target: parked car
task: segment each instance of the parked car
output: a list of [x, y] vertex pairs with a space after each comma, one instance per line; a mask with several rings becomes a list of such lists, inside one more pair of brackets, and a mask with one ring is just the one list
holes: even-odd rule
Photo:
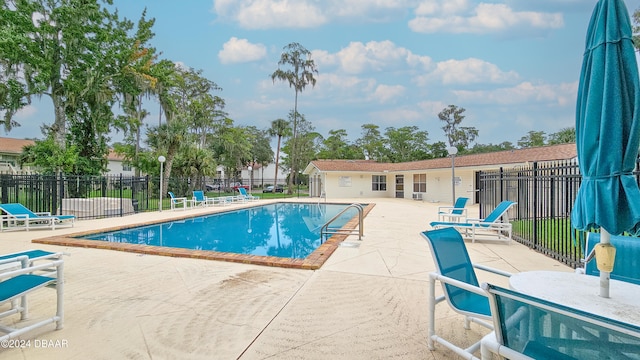
[[238, 188], [243, 188], [247, 190], [249, 190], [249, 185], [244, 185], [238, 182], [237, 183], [233, 183], [232, 186], [233, 191], [238, 191]]
[[267, 187], [263, 189], [263, 193], [283, 193], [284, 190], [282, 185], [281, 185], [274, 186], [267, 186]]
[[220, 184], [206, 184], [205, 186], [207, 191], [213, 191], [220, 190], [221, 188]]

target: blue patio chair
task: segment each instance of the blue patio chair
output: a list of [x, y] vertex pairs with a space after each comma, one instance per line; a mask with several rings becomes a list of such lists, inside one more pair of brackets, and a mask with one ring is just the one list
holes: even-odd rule
[[488, 284], [481, 284], [489, 297], [495, 330], [481, 340], [481, 359], [492, 359], [492, 353], [514, 360], [549, 359], [557, 360], [606, 359], [637, 359], [640, 352], [640, 327], [610, 319], [527, 295], [511, 290]]
[[[616, 256], [613, 270], [610, 274], [611, 279], [628, 282], [640, 285], [640, 238], [620, 235], [611, 235], [610, 242], [616, 249]], [[593, 258], [594, 249], [596, 244], [600, 243], [600, 233], [595, 233], [589, 232], [587, 234], [585, 251], [584, 268], [580, 268], [579, 271], [591, 276], [599, 276], [599, 271], [596, 262]]]
[[192, 205], [193, 207], [198, 206], [203, 206], [201, 207], [212, 205], [216, 204], [214, 198], [209, 198], [205, 196], [203, 191], [201, 190], [194, 190], [193, 193], [193, 198], [191, 199]]
[[[465, 317], [464, 327], [469, 330], [471, 321], [492, 330], [491, 319], [491, 314], [489, 302], [484, 291], [480, 288], [474, 268], [509, 277], [510, 273], [496, 269], [472, 263], [463, 239], [460, 233], [451, 227], [441, 229], [422, 232], [421, 235], [427, 240], [437, 270], [429, 274], [429, 296], [428, 345], [429, 349], [434, 350], [434, 342], [438, 342], [463, 357], [469, 359], [480, 347], [480, 339], [470, 347], [464, 348], [458, 346], [436, 334], [435, 327], [435, 308], [436, 304], [446, 300], [451, 308]], [[440, 282], [444, 292], [443, 296], [435, 297], [435, 288], [436, 280]]]
[[171, 210], [175, 210], [180, 208], [184, 210], [188, 209], [187, 208], [188, 200], [186, 197], [176, 197], [174, 193], [170, 191], [168, 193], [170, 197], [170, 204]]
[[438, 221], [443, 222], [466, 222], [467, 216], [467, 210], [465, 207], [469, 199], [465, 197], [458, 197], [455, 202], [454, 206], [442, 206], [438, 207]]
[[0, 231], [8, 230], [23, 229], [28, 231], [33, 228], [44, 227], [54, 230], [56, 227], [67, 226], [74, 227], [75, 217], [74, 215], [53, 215], [49, 212], [33, 212], [20, 203], [9, 203], [7, 204], [0, 204], [0, 210], [6, 214], [0, 216]]
[[[0, 312], [0, 320], [16, 314], [21, 314], [21, 320], [27, 319], [28, 315], [27, 295], [36, 290], [46, 287], [55, 286], [57, 298], [55, 315], [27, 322], [13, 321], [1, 324], [0, 328], [4, 335], [0, 337], [0, 341], [4, 341], [18, 337], [28, 332], [52, 323], [56, 323], [56, 330], [63, 328], [63, 287], [64, 283], [63, 272], [63, 260], [56, 260], [36, 265], [31, 265], [28, 255], [22, 255], [17, 257], [0, 259], [0, 265], [18, 262], [22, 265], [16, 270], [0, 272], [0, 304], [10, 304], [10, 308]], [[48, 271], [55, 274], [55, 277], [38, 275], [39, 272]]]
[[244, 197], [247, 201], [252, 201], [259, 200], [260, 198], [260, 197], [249, 194], [247, 192], [245, 188], [239, 187], [238, 190], [240, 194], [240, 196]]
[[2, 260], [14, 258], [21, 256], [27, 256], [30, 266], [36, 261], [43, 260], [52, 260], [61, 259], [64, 254], [61, 252], [50, 252], [48, 251], [31, 249], [29, 250], [0, 255], [0, 261]]
[[465, 238], [471, 238], [473, 242], [485, 239], [506, 241], [510, 243], [512, 239], [512, 225], [509, 221], [508, 216], [508, 210], [518, 203], [510, 201], [502, 201], [485, 219], [469, 219], [465, 222], [444, 222], [436, 221], [429, 224], [435, 229], [445, 228], [449, 227], [454, 228], [464, 234]]

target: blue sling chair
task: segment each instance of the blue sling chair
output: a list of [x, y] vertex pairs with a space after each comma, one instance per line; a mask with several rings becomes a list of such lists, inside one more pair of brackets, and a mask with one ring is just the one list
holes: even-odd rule
[[469, 199], [465, 197], [458, 197], [455, 202], [454, 206], [442, 206], [438, 207], [438, 221], [443, 222], [466, 222], [467, 216], [467, 210], [465, 207]]
[[640, 352], [640, 327], [593, 314], [493, 285], [483, 283], [482, 287], [489, 297], [495, 330], [481, 340], [481, 359], [490, 359], [495, 354], [514, 360], [571, 360], [594, 359], [637, 359]]
[[[436, 334], [435, 321], [435, 308], [437, 304], [445, 300], [454, 311], [464, 315], [464, 327], [469, 330], [471, 321], [492, 330], [489, 301], [485, 292], [480, 288], [474, 268], [508, 277], [510, 273], [477, 264], [471, 262], [465, 243], [460, 233], [453, 228], [449, 227], [436, 230], [426, 231], [420, 234], [427, 240], [437, 270], [429, 274], [429, 308], [428, 331], [428, 346], [431, 351], [435, 349], [434, 342], [440, 343], [465, 359], [477, 358], [472, 354], [480, 349], [480, 339], [469, 347], [465, 348], [458, 346]], [[437, 280], [441, 283], [444, 294], [436, 298], [435, 293], [435, 285]]]
[[[435, 229], [444, 228], [453, 228], [464, 234], [465, 238], [469, 238], [474, 242], [477, 240], [498, 240], [510, 243], [512, 239], [512, 225], [508, 219], [507, 211], [517, 203], [510, 201], [502, 201], [485, 219], [468, 219], [464, 222], [443, 222], [439, 221], [431, 222], [429, 225]], [[500, 221], [505, 217], [504, 221]]]

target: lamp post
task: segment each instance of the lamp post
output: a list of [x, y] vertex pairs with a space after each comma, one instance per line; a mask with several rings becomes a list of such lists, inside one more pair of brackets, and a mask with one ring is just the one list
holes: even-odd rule
[[249, 194], [251, 194], [252, 186], [252, 170], [253, 170], [252, 166], [248, 166], [249, 178]]
[[159, 199], [159, 211], [162, 212], [163, 204], [163, 165], [166, 160], [167, 159], [163, 156], [161, 155], [157, 158], [160, 163], [160, 178]]
[[297, 183], [297, 196], [299, 199], [300, 195], [300, 178], [301, 172], [302, 171], [298, 170], [298, 176], [296, 177]]
[[455, 190], [455, 181], [455, 155], [457, 154], [458, 150], [456, 147], [452, 146], [446, 149], [451, 157], [452, 180], [452, 204], [455, 204], [456, 199]]

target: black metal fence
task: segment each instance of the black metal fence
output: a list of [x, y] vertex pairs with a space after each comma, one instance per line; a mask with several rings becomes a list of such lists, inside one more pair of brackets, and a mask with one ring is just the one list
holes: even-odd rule
[[[584, 255], [585, 233], [572, 228], [570, 214], [582, 179], [577, 162], [571, 161], [533, 163], [528, 166], [524, 166], [479, 173], [480, 205], [480, 217], [482, 218], [496, 207], [498, 203], [504, 200], [516, 201], [518, 205], [508, 213], [514, 225], [513, 232], [515, 240], [574, 268], [580, 266], [580, 260]], [[638, 180], [640, 174], [637, 170], [634, 174]]]
[[0, 203], [21, 203], [35, 212], [49, 212], [53, 214], [72, 214], [81, 219], [122, 216], [141, 211], [156, 210], [158, 206], [158, 196], [159, 188], [152, 185], [159, 184], [158, 179], [153, 179], [147, 176], [143, 177], [134, 177], [118, 175], [96, 176], [79, 176], [30, 174], [26, 175], [0, 174]]
[[[122, 216], [140, 212], [159, 210], [160, 178], [145, 176], [141, 177], [118, 175], [90, 176], [27, 174], [8, 174], [0, 173], [0, 203], [21, 203], [35, 212], [49, 212], [53, 214], [73, 214], [79, 219], [91, 219]], [[194, 189], [202, 189], [212, 193], [226, 194], [234, 191], [239, 186], [249, 186], [249, 180], [217, 179], [171, 177], [165, 181], [169, 190], [179, 197], [190, 197]], [[251, 186], [254, 191], [262, 192], [261, 183], [251, 182]], [[163, 194], [164, 208], [169, 208], [167, 194]]]

